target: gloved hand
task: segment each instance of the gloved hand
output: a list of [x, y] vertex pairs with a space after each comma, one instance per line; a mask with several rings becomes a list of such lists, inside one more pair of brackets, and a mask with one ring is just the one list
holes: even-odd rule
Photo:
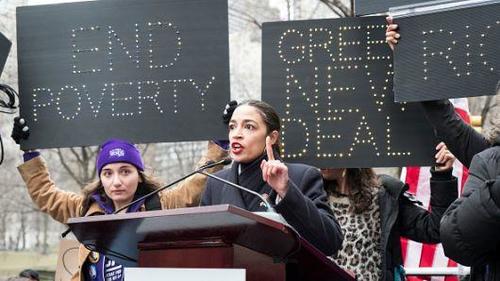
[[226, 124], [227, 125], [231, 119], [232, 115], [238, 104], [236, 100], [232, 100], [225, 106], [222, 117], [224, 124]]
[[14, 141], [18, 144], [20, 144], [20, 140], [27, 140], [30, 134], [29, 128], [26, 123], [26, 122], [23, 118], [19, 117], [15, 117], [14, 120], [14, 124], [11, 136]]

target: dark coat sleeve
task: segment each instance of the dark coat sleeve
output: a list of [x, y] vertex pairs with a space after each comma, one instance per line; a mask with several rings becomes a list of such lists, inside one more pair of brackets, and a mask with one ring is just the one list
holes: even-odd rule
[[484, 136], [476, 131], [470, 126], [464, 122], [456, 112], [452, 104], [447, 100], [442, 100], [438, 101], [429, 101], [421, 102], [426, 116], [434, 130], [437, 138], [441, 141], [445, 142], [449, 149], [464, 166], [469, 167], [473, 156], [478, 153], [490, 147], [491, 145]]
[[205, 189], [201, 197], [200, 206], [208, 206], [212, 205], [212, 190], [213, 182], [212, 184], [213, 179], [211, 178], [207, 178], [207, 181], [205, 185]]
[[327, 203], [327, 196], [324, 190], [321, 176], [318, 170], [310, 166], [304, 173], [300, 182], [294, 183], [291, 179], [289, 182], [289, 188], [285, 196], [275, 207], [278, 212], [285, 218], [287, 222], [297, 230], [302, 237], [303, 237], [326, 255], [331, 255], [336, 253], [342, 245], [343, 236], [340, 227]]
[[461, 198], [457, 199], [446, 212], [441, 222], [441, 236], [445, 254], [449, 257], [464, 265], [481, 265], [489, 261], [500, 258], [500, 246], [500, 177], [498, 176], [494, 179], [490, 179], [486, 178], [488, 165], [480, 155], [477, 155], [473, 158], [469, 172], [469, 177], [464, 187], [464, 191]]
[[430, 181], [431, 195], [430, 204], [431, 212], [419, 206], [420, 202], [418, 202], [405, 192], [400, 198], [400, 209], [398, 219], [401, 235], [415, 241], [429, 243], [440, 243], [440, 221], [443, 215], [452, 202], [457, 199], [458, 193], [457, 178], [452, 176], [451, 171], [445, 172], [436, 172], [431, 170], [432, 176]]

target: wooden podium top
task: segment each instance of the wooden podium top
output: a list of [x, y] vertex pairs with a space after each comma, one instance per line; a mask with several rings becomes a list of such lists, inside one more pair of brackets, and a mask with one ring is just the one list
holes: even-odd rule
[[70, 229], [81, 243], [89, 246], [104, 254], [108, 255], [125, 266], [136, 266], [138, 254], [137, 244], [144, 242], [163, 242], [189, 240], [219, 237], [223, 240], [238, 244], [259, 252], [278, 258], [284, 258], [298, 248], [299, 241], [298, 234], [283, 224], [239, 208], [232, 205], [216, 205], [210, 206], [175, 209], [99, 216], [71, 218], [68, 222]]

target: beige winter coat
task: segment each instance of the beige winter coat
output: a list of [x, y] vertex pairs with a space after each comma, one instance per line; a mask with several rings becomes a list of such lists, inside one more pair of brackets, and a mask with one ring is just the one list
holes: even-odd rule
[[[44, 212], [48, 214], [53, 218], [58, 221], [65, 224], [69, 218], [80, 216], [83, 200], [83, 196], [79, 194], [58, 189], [50, 176], [46, 162], [40, 155], [26, 162], [18, 167], [19, 172], [27, 186], [28, 191], [34, 203]], [[199, 174], [188, 178], [174, 187], [168, 189], [163, 191], [159, 194], [162, 209], [171, 209], [176, 208], [198, 206], [206, 181], [206, 176]], [[227, 153], [215, 144], [209, 142], [207, 155], [203, 156], [198, 163], [199, 167], [204, 164], [209, 160], [217, 161], [227, 156]], [[80, 245], [79, 252], [79, 270], [73, 275], [72, 280], [75, 281], [83, 280], [83, 276], [81, 273], [82, 267], [91, 252], [82, 245]], [[90, 207], [85, 216], [100, 214], [104, 214], [104, 212], [95, 201]], [[218, 167], [207, 170], [211, 173], [222, 168]], [[141, 206], [140, 211], [145, 211], [145, 207]]]

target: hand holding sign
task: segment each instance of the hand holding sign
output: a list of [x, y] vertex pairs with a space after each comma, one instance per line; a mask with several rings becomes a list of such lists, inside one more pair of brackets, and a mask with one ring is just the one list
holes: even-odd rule
[[28, 125], [26, 123], [25, 119], [20, 117], [15, 117], [14, 120], [14, 124], [13, 129], [11, 135], [12, 139], [17, 143], [15, 144], [20, 144], [21, 140], [25, 140], [29, 138], [30, 132]]
[[440, 142], [436, 147], [437, 152], [435, 156], [436, 161], [435, 170], [438, 171], [447, 171], [453, 168], [453, 165], [455, 160], [455, 156], [450, 152], [444, 142]]
[[271, 140], [271, 139], [268, 135], [266, 138], [266, 151], [268, 160], [263, 160], [260, 165], [262, 172], [263, 180], [269, 184], [278, 194], [282, 198], [284, 198], [288, 189], [288, 179], [289, 181], [288, 173], [288, 169], [286, 165], [282, 162], [278, 160], [275, 160]]
[[397, 32], [398, 26], [398, 25], [393, 23], [393, 21], [392, 17], [386, 17], [386, 20], [388, 24], [386, 30], [386, 41], [391, 49], [394, 50], [395, 46], [398, 42], [399, 37], [400, 39], [400, 34]]

